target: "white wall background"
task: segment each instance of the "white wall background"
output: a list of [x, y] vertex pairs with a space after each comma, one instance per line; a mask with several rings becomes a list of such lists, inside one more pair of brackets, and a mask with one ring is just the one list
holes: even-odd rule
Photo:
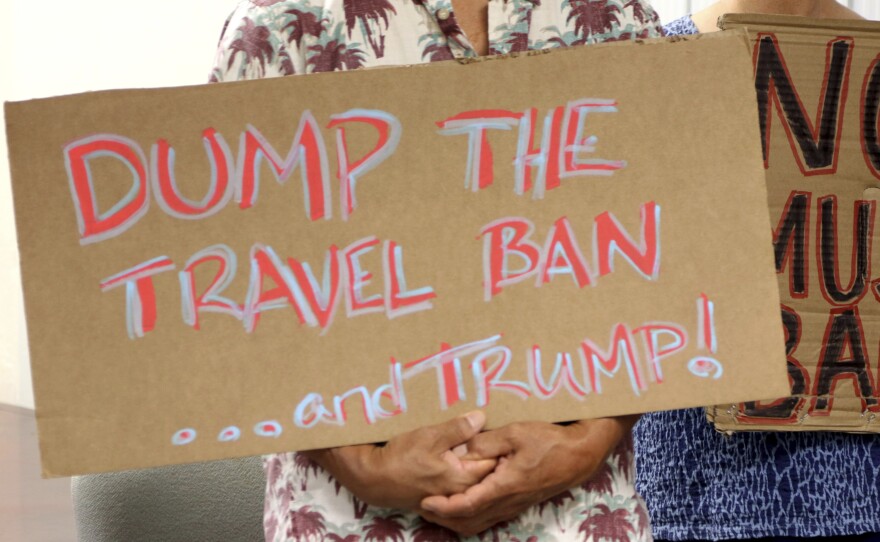
[[[212, 63], [216, 44], [224, 21], [239, 0], [151, 0], [145, 3], [126, 0], [0, 0], [0, 101], [20, 100], [112, 88], [155, 87], [206, 83]], [[0, 403], [32, 408], [33, 404], [16, 239], [6, 149], [5, 130], [0, 129]]]
[[[10, 101], [113, 88], [156, 87], [205, 83], [213, 58], [214, 48], [224, 21], [238, 0], [152, 0], [145, 2], [110, 0], [0, 0], [0, 101]], [[5, 131], [0, 129], [0, 402], [31, 408], [33, 404], [13, 212], [6, 151]], [[652, 0], [665, 22], [706, 7], [713, 0]], [[880, 0], [840, 0], [869, 18], [880, 20]]]

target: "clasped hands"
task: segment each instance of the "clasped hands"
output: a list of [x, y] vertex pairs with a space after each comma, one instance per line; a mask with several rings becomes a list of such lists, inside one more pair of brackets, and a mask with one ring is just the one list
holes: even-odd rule
[[483, 432], [486, 420], [483, 412], [475, 411], [443, 423], [418, 429], [395, 437], [383, 445], [361, 445], [310, 451], [307, 455], [335, 476], [337, 480], [363, 502], [376, 506], [416, 511], [425, 519], [467, 536], [479, 533], [501, 522], [511, 520], [530, 507], [589, 480], [597, 471], [625, 433], [629, 432], [637, 417], [608, 418], [580, 421], [565, 425], [537, 422], [520, 422]]

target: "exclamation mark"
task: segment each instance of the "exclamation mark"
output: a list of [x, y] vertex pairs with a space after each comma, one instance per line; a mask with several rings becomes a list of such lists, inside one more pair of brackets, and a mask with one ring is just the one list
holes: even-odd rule
[[[699, 349], [707, 350], [712, 354], [717, 353], [717, 339], [715, 331], [714, 312], [714, 304], [705, 294], [701, 294], [697, 302], [698, 322], [697, 345]], [[723, 366], [717, 359], [707, 356], [697, 356], [688, 362], [688, 368], [693, 375], [703, 378], [720, 379], [723, 373]]]
[[714, 304], [705, 294], [701, 294], [698, 303], [698, 310], [699, 326], [700, 332], [698, 336], [698, 347], [707, 350], [712, 353], [717, 353], [717, 339], [715, 331], [714, 314]]

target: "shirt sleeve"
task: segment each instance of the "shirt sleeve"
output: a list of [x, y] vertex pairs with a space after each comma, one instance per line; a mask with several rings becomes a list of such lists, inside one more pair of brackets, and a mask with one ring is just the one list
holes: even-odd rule
[[660, 37], [664, 35], [662, 26], [659, 15], [648, 0], [624, 0], [623, 5], [624, 18], [621, 22], [620, 27], [625, 36], [642, 39]]
[[289, 1], [269, 0], [247, 0], [241, 2], [228, 18], [222, 31], [210, 77], [210, 82], [218, 82], [275, 77], [305, 73], [307, 65], [306, 55], [316, 29], [324, 27], [323, 11], [320, 5], [316, 6], [308, 0]]

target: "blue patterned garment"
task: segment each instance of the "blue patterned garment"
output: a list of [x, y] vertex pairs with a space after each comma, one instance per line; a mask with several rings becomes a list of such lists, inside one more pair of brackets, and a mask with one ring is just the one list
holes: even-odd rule
[[[634, 429], [636, 449], [637, 490], [647, 502], [655, 538], [674, 540], [751, 538], [784, 536], [810, 537], [851, 535], [880, 531], [880, 436], [814, 432], [794, 433], [740, 433], [728, 436], [716, 432], [706, 419], [702, 408], [646, 414]], [[699, 32], [689, 16], [665, 25], [666, 35], [694, 34]]]
[[780, 536], [829, 536], [880, 531], [880, 436], [827, 433], [739, 433], [729, 436], [718, 433], [707, 422], [702, 408], [646, 414], [635, 427], [637, 477], [635, 486], [647, 503], [655, 538], [672, 540], [717, 539]]
[[698, 29], [689, 15], [675, 20], [663, 26], [665, 35], [669, 36], [678, 35], [687, 35], [698, 34]]

